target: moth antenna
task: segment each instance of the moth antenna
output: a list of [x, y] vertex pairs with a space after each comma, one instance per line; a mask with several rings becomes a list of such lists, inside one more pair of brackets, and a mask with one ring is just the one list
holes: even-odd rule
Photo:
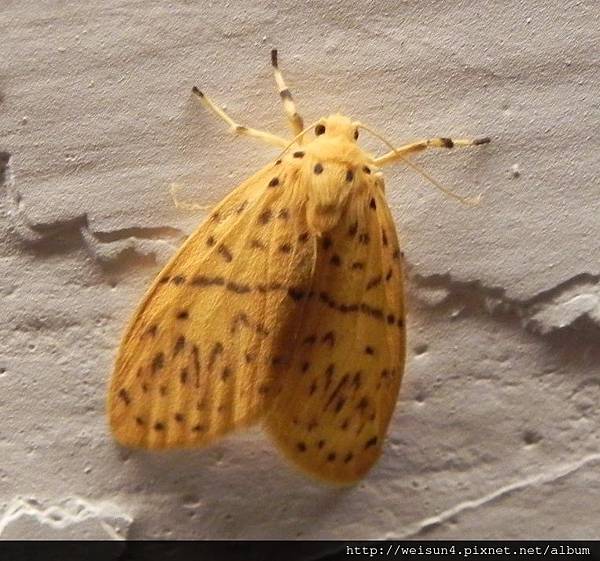
[[474, 197], [463, 197], [442, 185], [432, 177], [419, 166], [406, 158], [402, 157], [401, 160], [405, 163], [412, 169], [423, 176], [425, 178], [435, 187], [445, 194], [457, 200], [466, 206], [474, 207], [479, 205], [483, 196], [480, 194]]
[[179, 190], [179, 185], [175, 183], [172, 183], [169, 189], [171, 197], [175, 207], [182, 210], [193, 211], [200, 210], [205, 211], [210, 209], [215, 205], [200, 205], [195, 203], [191, 203], [180, 200], [176, 192]]
[[[429, 181], [433, 186], [448, 196], [457, 200], [462, 204], [469, 206], [479, 206], [482, 196], [481, 193], [475, 197], [463, 197], [442, 185], [424, 170], [419, 166], [407, 158], [399, 155], [397, 157], [409, 167]], [[358, 127], [364, 129], [387, 145], [395, 153], [399, 152], [397, 148], [383, 136], [372, 129], [360, 123], [359, 122]], [[490, 138], [484, 138], [473, 141], [473, 145], [485, 144], [490, 142]]]
[[289, 149], [291, 147], [305, 134], [319, 122], [321, 120], [317, 120], [305, 128], [292, 139], [279, 155], [280, 159]]

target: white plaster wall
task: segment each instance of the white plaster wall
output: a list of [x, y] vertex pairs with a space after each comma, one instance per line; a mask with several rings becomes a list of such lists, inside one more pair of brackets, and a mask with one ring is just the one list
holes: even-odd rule
[[[117, 0], [103, 2], [4, 0], [0, 9], [0, 165], [0, 537], [267, 538], [598, 538], [600, 514], [600, 351], [599, 10], [597, 2], [564, 0], [323, 2], [279, 1], [218, 2]], [[181, 183], [184, 198], [212, 204], [277, 152], [252, 141], [233, 138], [191, 98], [190, 87], [196, 83], [246, 123], [280, 133], [286, 131], [269, 64], [269, 48], [279, 47], [282, 67], [307, 122], [337, 109], [369, 124], [396, 142], [427, 136], [491, 136], [494, 143], [484, 148], [422, 155], [417, 161], [445, 185], [465, 194], [484, 194], [481, 207], [468, 209], [443, 196], [411, 171], [398, 166], [387, 174], [388, 193], [409, 265], [409, 357], [405, 381], [383, 459], [363, 482], [350, 489], [334, 490], [317, 485], [289, 468], [257, 430], [238, 435], [206, 451], [154, 454], [119, 449], [108, 434], [104, 416], [105, 388], [123, 327], [152, 277], [203, 216], [174, 209], [167, 191], [171, 181]]]

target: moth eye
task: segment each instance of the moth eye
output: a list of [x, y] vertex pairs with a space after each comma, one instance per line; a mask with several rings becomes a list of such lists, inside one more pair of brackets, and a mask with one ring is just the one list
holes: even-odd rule
[[324, 134], [326, 130], [325, 126], [322, 124], [317, 124], [315, 128], [315, 135], [318, 136]]
[[359, 136], [359, 132], [358, 129], [355, 129], [354, 134], [354, 139], [357, 140]]

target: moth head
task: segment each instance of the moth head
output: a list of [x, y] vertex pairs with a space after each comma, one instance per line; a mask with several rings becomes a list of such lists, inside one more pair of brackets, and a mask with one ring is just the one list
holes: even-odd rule
[[316, 124], [314, 128], [314, 133], [317, 138], [322, 136], [331, 138], [334, 137], [341, 137], [354, 142], [358, 139], [359, 132], [358, 134], [359, 123], [352, 120], [340, 114], [334, 114], [327, 117], [320, 119]]

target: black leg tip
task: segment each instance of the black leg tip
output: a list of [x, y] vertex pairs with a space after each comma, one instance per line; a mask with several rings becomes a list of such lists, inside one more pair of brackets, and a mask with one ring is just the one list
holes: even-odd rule
[[204, 97], [203, 91], [202, 93], [196, 86], [193, 86], [192, 91], [192, 92], [200, 97]]
[[481, 138], [476, 139], [473, 141], [473, 145], [480, 145], [487, 144], [491, 142], [491, 138], [489, 137], [483, 137]]
[[273, 67], [277, 68], [278, 66], [278, 53], [277, 49], [272, 49], [271, 52], [271, 62]]

